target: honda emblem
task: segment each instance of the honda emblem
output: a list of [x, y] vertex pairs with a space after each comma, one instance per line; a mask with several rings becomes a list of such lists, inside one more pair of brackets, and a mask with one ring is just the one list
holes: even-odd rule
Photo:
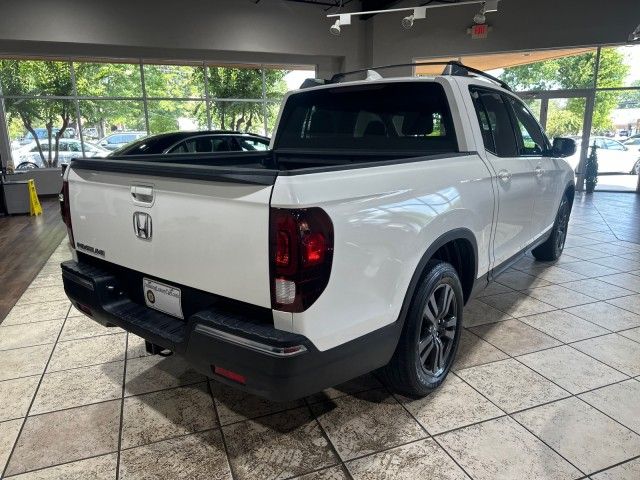
[[134, 232], [138, 238], [145, 240], [151, 240], [152, 236], [152, 220], [149, 214], [142, 212], [134, 212], [133, 217], [133, 224]]

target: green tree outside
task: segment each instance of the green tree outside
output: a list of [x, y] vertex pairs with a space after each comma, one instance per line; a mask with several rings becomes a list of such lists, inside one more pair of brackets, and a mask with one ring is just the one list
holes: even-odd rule
[[[74, 109], [73, 102], [69, 100], [47, 99], [47, 96], [71, 96], [73, 89], [68, 63], [57, 61], [34, 61], [0, 60], [0, 83], [4, 95], [11, 96], [29, 96], [40, 97], [37, 99], [5, 98], [5, 108], [9, 119], [9, 123], [15, 131], [16, 119], [20, 120], [25, 130], [31, 134], [37, 146], [43, 164], [50, 167], [58, 166], [59, 141], [72, 122], [74, 115]], [[47, 140], [45, 149], [35, 129], [42, 127], [46, 128]]]
[[[103, 137], [115, 129], [146, 130], [146, 126], [142, 98], [146, 95], [150, 134], [176, 130], [186, 124], [198, 129], [207, 127], [207, 112], [205, 94], [205, 71], [203, 66], [145, 64], [143, 68], [145, 89], [143, 93], [140, 64], [131, 63], [74, 62], [75, 86], [78, 97], [95, 97], [79, 100], [80, 120], [84, 132], [94, 129], [92, 137]], [[6, 59], [0, 61], [0, 84], [4, 96], [21, 96], [30, 98], [5, 98], [8, 128], [12, 139], [22, 138], [29, 131], [36, 143], [44, 166], [58, 166], [59, 140], [75, 126], [76, 110], [70, 63], [62, 61], [20, 60]], [[273, 129], [279, 109], [279, 102], [288, 89], [284, 78], [289, 70], [278, 69], [222, 67], [207, 67], [208, 97], [214, 99], [209, 106], [213, 128], [261, 133], [266, 126], [268, 132]], [[35, 128], [46, 128], [48, 141], [37, 136]], [[50, 96], [71, 98], [51, 100]], [[175, 98], [194, 99], [182, 101]]]
[[[262, 69], [218, 67], [210, 67], [208, 71], [208, 86], [209, 96], [220, 99], [262, 99]], [[264, 111], [262, 102], [216, 101], [211, 107], [212, 127], [218, 129], [226, 129], [250, 132], [260, 132], [264, 126]], [[265, 69], [265, 97], [279, 100], [286, 93], [287, 87], [284, 78], [288, 72], [287, 70]], [[267, 105], [267, 126], [272, 125], [277, 115], [277, 111]]]
[[[499, 77], [517, 91], [593, 88], [596, 51], [519, 66], [506, 68]], [[569, 98], [561, 109], [556, 103], [549, 103], [547, 130], [550, 136], [578, 134], [582, 129], [585, 106], [585, 98]], [[630, 69], [625, 62], [624, 54], [613, 48], [602, 48], [600, 57], [598, 87], [621, 87]], [[618, 106], [622, 93], [618, 92], [599, 92], [595, 103], [592, 129], [594, 133], [599, 134], [612, 130], [611, 112]]]

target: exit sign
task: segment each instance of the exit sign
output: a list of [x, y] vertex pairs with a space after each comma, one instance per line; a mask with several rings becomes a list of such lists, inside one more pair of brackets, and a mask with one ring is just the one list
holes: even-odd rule
[[472, 39], [482, 39], [487, 38], [488, 33], [491, 28], [486, 24], [476, 24], [466, 30], [470, 34]]

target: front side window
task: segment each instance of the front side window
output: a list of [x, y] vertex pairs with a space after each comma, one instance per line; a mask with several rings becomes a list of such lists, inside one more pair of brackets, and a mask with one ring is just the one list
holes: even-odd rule
[[518, 143], [518, 149], [521, 156], [541, 156], [544, 152], [548, 150], [548, 142], [541, 128], [536, 120], [522, 102], [512, 97], [508, 96], [508, 101], [511, 106], [517, 126], [516, 131]]
[[472, 87], [470, 90], [483, 138], [485, 149], [501, 157], [513, 157], [518, 155], [516, 140], [508, 108], [504, 98], [500, 93], [485, 89]]
[[275, 149], [303, 149], [343, 151], [411, 152], [417, 155], [457, 152], [458, 146], [447, 98], [442, 85], [432, 82], [397, 82], [334, 87], [303, 92], [290, 96], [285, 104], [275, 143]]

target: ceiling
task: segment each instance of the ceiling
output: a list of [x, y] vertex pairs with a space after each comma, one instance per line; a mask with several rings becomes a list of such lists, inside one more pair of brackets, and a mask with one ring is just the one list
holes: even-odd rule
[[[297, 3], [301, 3], [320, 6], [326, 9], [339, 8], [341, 5], [346, 6], [355, 0], [285, 0], [287, 1]], [[389, 8], [395, 4], [399, 3], [399, 0], [360, 0], [361, 9], [365, 11], [373, 10], [377, 10]], [[257, 3], [261, 0], [257, 0], [256, 3]]]

